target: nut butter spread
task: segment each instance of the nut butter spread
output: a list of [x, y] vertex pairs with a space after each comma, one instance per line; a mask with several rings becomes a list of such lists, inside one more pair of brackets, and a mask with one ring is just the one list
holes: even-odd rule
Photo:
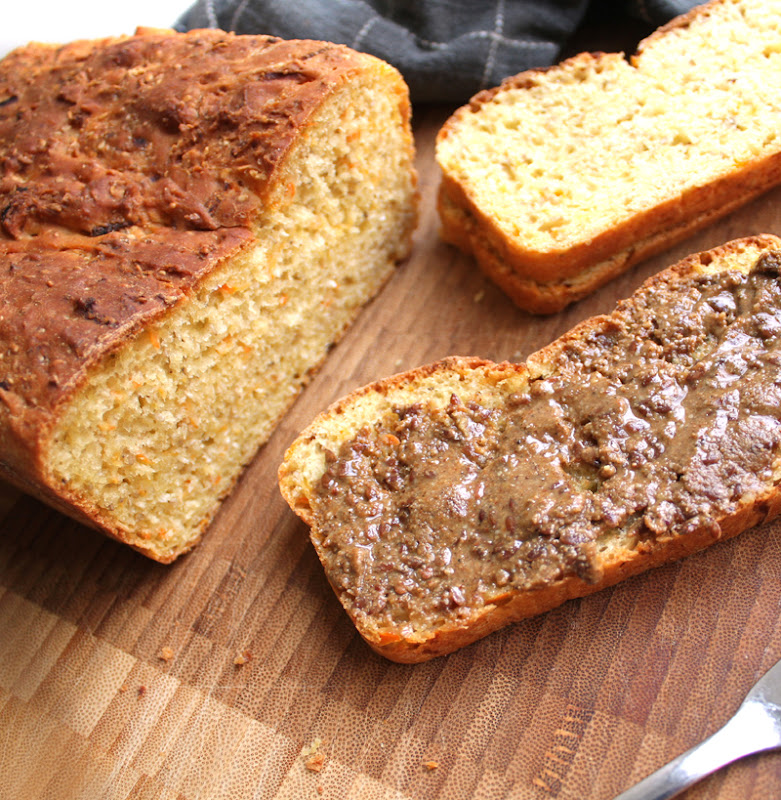
[[328, 456], [328, 464], [315, 498], [316, 529], [323, 535], [317, 547], [329, 577], [351, 615], [414, 630], [463, 616], [514, 591], [540, 586], [572, 574], [593, 582], [601, 577], [598, 554], [607, 537], [619, 530], [635, 541], [682, 535], [705, 526], [718, 536], [718, 519], [734, 510], [738, 501], [770, 483], [781, 440], [781, 253], [764, 255], [748, 276], [736, 271], [676, 280], [674, 291], [663, 284], [640, 294], [582, 337], [571, 337], [556, 351], [546, 376], [531, 380], [527, 393], [507, 397], [501, 407], [488, 407], [454, 397], [440, 410], [417, 404], [397, 409]]

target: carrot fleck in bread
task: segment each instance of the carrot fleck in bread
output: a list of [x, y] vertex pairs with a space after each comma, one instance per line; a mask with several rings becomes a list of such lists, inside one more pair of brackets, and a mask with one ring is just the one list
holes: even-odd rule
[[504, 625], [541, 612], [736, 534], [781, 512], [781, 238], [760, 235], [690, 257], [653, 277], [611, 314], [589, 319], [518, 365], [457, 357], [386, 379], [350, 394], [315, 419], [290, 447], [280, 468], [280, 489], [292, 509], [311, 526], [311, 538], [333, 588], [362, 636], [378, 652], [396, 661], [420, 661], [455, 650]]
[[131, 37], [48, 46], [32, 44], [8, 55], [0, 68], [0, 476], [159, 561], [168, 562], [194, 545], [240, 474], [305, 381], [362, 306], [377, 292], [409, 249], [417, 205], [407, 89], [397, 71], [377, 59], [328, 43], [199, 31], [184, 34], [146, 29]]
[[582, 53], [554, 67], [521, 73], [494, 89], [479, 93], [446, 122], [438, 137], [437, 158], [443, 172], [439, 201], [443, 238], [474, 255], [480, 267], [522, 308], [537, 313], [552, 313], [581, 298], [643, 258], [667, 248], [781, 181], [781, 3], [773, 0], [714, 0], [669, 23], [641, 43], [636, 54], [627, 60], [621, 53]]

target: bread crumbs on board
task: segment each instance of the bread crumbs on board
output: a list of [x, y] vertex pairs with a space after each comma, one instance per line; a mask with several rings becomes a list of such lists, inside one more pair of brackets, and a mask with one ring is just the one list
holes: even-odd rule
[[321, 772], [325, 763], [325, 755], [319, 751], [323, 743], [320, 738], [315, 738], [309, 746], [304, 748], [302, 752], [302, 756], [304, 760], [304, 766], [309, 770], [315, 772]]
[[305, 765], [308, 770], [315, 772], [320, 772], [323, 768], [325, 761], [325, 756], [321, 753], [315, 753], [305, 761]]

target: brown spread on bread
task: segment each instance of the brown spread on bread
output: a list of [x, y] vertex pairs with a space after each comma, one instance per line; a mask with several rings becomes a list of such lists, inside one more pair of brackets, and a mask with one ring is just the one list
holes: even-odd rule
[[641, 292], [584, 335], [565, 337], [549, 374], [530, 379], [527, 392], [509, 394], [501, 406], [461, 400], [455, 392], [446, 406], [434, 408], [421, 401], [397, 407], [326, 455], [326, 470], [313, 490], [313, 524], [319, 553], [329, 579], [358, 626], [432, 631], [459, 618], [466, 620], [488, 604], [502, 604], [512, 592], [538, 589], [570, 576], [597, 584], [602, 578], [599, 555], [604, 536], [620, 528], [643, 544], [710, 528], [713, 538], [720, 537], [719, 520], [734, 513], [740, 501], [761, 493], [771, 480], [781, 441], [781, 252], [771, 250], [761, 256], [751, 271], [728, 270], [657, 281], [652, 291]]

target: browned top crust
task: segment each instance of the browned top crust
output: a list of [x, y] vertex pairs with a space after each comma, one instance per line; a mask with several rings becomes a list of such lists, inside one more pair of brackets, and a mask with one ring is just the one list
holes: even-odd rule
[[309, 117], [327, 95], [349, 75], [366, 67], [367, 57], [340, 46], [314, 41], [285, 41], [265, 36], [237, 36], [209, 29], [180, 34], [171, 31], [143, 30], [135, 36], [54, 46], [33, 44], [10, 53], [0, 64], [0, 444], [4, 461], [10, 464], [45, 426], [53, 410], [82, 380], [85, 368], [143, 324], [180, 300], [214, 265], [251, 242], [248, 225], [268, 203], [278, 167]]

